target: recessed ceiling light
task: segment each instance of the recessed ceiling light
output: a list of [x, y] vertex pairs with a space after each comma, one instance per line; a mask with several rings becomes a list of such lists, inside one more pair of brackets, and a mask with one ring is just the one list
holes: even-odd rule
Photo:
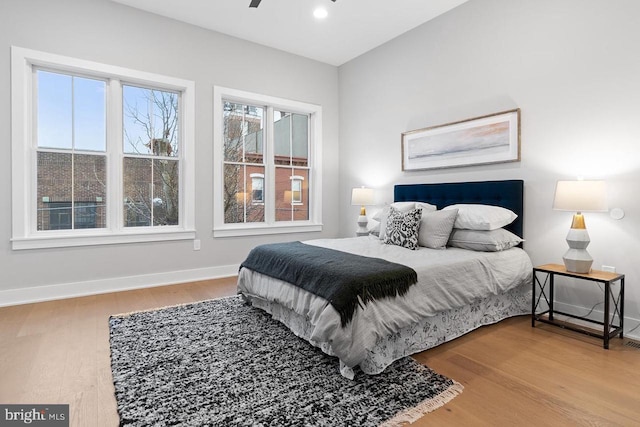
[[314, 17], [318, 19], [323, 19], [327, 17], [328, 15], [328, 13], [326, 9], [322, 7], [319, 7], [315, 9], [313, 13]]

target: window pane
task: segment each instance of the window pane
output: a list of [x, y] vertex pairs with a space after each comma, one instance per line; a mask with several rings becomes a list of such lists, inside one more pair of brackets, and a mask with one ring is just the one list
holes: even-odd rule
[[309, 143], [308, 128], [309, 117], [307, 115], [276, 111], [274, 113], [274, 158], [275, 164], [281, 165], [302, 166], [308, 166], [308, 147]]
[[153, 197], [152, 201], [153, 221], [153, 226], [178, 225], [179, 221], [179, 164], [177, 160], [165, 160], [153, 159]]
[[151, 205], [152, 187], [152, 160], [143, 158], [125, 158], [123, 171], [124, 175], [123, 179], [124, 183], [124, 227], [149, 226], [152, 224], [152, 209]]
[[299, 182], [300, 194], [300, 202], [294, 206], [294, 221], [305, 221], [310, 219], [309, 186], [309, 169], [294, 169], [293, 173], [295, 180]]
[[244, 167], [240, 165], [232, 165], [226, 164], [224, 167], [224, 223], [244, 223], [244, 215], [245, 197], [243, 184], [240, 180]]
[[136, 154], [178, 157], [179, 143], [179, 107], [178, 94], [173, 92], [149, 89], [132, 86], [123, 85], [123, 130], [124, 152], [128, 154]]
[[262, 107], [254, 106], [245, 106], [244, 127], [245, 130], [244, 135], [245, 140], [244, 144], [245, 148], [245, 162], [252, 163], [263, 163], [263, 122], [264, 110]]
[[308, 170], [304, 169], [296, 169], [277, 167], [276, 170], [276, 221], [301, 221], [309, 219]]
[[37, 75], [37, 132], [38, 146], [42, 147], [99, 151], [105, 151], [106, 145], [106, 132], [105, 93], [106, 83], [103, 81], [38, 70]]
[[79, 202], [74, 204], [73, 208], [74, 212], [74, 229], [80, 229], [97, 228], [98, 216], [98, 209], [95, 202]]
[[85, 78], [73, 77], [74, 120], [74, 148], [80, 150], [106, 151], [106, 114], [105, 110], [106, 106], [105, 95], [106, 83], [103, 81]]
[[293, 114], [292, 117], [292, 160], [294, 166], [308, 166], [308, 147], [309, 143], [308, 130], [308, 123], [309, 119], [307, 115]]
[[224, 157], [225, 161], [231, 161], [238, 162], [242, 161], [243, 155], [242, 142], [243, 144], [242, 134], [243, 118], [243, 112], [242, 105], [233, 103], [225, 102], [224, 107], [223, 119]]
[[72, 155], [64, 153], [55, 153], [39, 152], [37, 158], [37, 230], [72, 229], [71, 211], [72, 189], [73, 182], [72, 175]]
[[37, 74], [37, 142], [39, 147], [44, 147], [72, 149], [72, 76], [38, 70]]
[[274, 111], [274, 158], [275, 164], [284, 165], [291, 165], [291, 114], [286, 112]]
[[[245, 181], [247, 186], [246, 191], [248, 195], [246, 203], [246, 222], [264, 222], [265, 218], [264, 204], [263, 203], [266, 196], [264, 185], [264, 178], [256, 178], [265, 175], [265, 167], [249, 165], [246, 168], [246, 179]], [[253, 201], [251, 196], [259, 194], [263, 201], [257, 200]]]
[[179, 225], [179, 162], [175, 160], [166, 160], [142, 158], [124, 158], [124, 221], [125, 227]]
[[259, 106], [239, 104], [224, 101], [223, 118], [224, 157], [225, 161], [234, 162], [263, 163], [263, 155], [264, 135], [263, 131], [264, 113], [264, 108]]
[[37, 186], [37, 230], [51, 230], [89, 228], [106, 228], [106, 157], [99, 155], [77, 155], [62, 153], [39, 152], [37, 170], [38, 179]]
[[[261, 188], [253, 188], [253, 180], [251, 175], [264, 175], [264, 167], [259, 166], [229, 165], [224, 165], [224, 211], [225, 223], [264, 222], [264, 205], [260, 203], [252, 203], [252, 195], [254, 191], [260, 191], [264, 192], [264, 186]], [[262, 198], [266, 197], [266, 194], [262, 194]]]
[[74, 203], [74, 228], [106, 228], [106, 157], [101, 155], [74, 155], [73, 177], [74, 193], [73, 191]]
[[72, 229], [72, 220], [71, 216], [72, 206], [71, 202], [54, 202], [48, 204], [48, 222], [49, 220], [48, 230], [55, 230]]

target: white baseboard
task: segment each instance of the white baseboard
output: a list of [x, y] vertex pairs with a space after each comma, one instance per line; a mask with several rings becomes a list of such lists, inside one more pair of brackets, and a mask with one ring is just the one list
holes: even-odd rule
[[[604, 312], [601, 310], [595, 309], [587, 316], [591, 308], [587, 308], [555, 301], [554, 304], [554, 310], [562, 311], [595, 320], [602, 322], [604, 318]], [[623, 335], [634, 340], [640, 340], [640, 319], [636, 319], [625, 316], [624, 319], [624, 326]], [[631, 329], [634, 331], [630, 333]]]
[[96, 280], [61, 284], [15, 289], [0, 291], [0, 307], [78, 297], [145, 288], [219, 278], [229, 277], [237, 275], [239, 264], [215, 267], [168, 272]]

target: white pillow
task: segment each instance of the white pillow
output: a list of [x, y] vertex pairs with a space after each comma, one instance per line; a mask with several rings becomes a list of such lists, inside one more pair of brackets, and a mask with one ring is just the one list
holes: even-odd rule
[[385, 234], [388, 215], [389, 215], [390, 207], [393, 207], [397, 210], [403, 212], [407, 212], [415, 208], [421, 208], [423, 213], [429, 211], [436, 211], [438, 207], [422, 202], [395, 202], [390, 205], [386, 206], [371, 218], [380, 222], [379, 233], [379, 238], [383, 239]]
[[515, 213], [508, 209], [502, 207], [478, 204], [455, 204], [444, 208], [443, 210], [458, 209], [458, 212], [454, 227], [460, 229], [483, 230], [492, 230], [501, 228], [513, 222], [518, 217]]
[[500, 229], [484, 231], [474, 230], [454, 229], [451, 234], [448, 244], [450, 246], [478, 251], [494, 252], [509, 249], [519, 244], [525, 240], [507, 230], [500, 228]]
[[444, 249], [448, 243], [456, 218], [457, 210], [452, 209], [448, 210], [443, 210], [432, 212], [423, 212], [418, 233], [418, 245], [434, 249]]
[[437, 210], [437, 206], [429, 204], [430, 203], [420, 202], [415, 202], [415, 208], [421, 208], [423, 213], [428, 212], [434, 212]]
[[369, 233], [376, 236], [379, 236], [381, 223], [377, 222], [370, 228], [369, 229]]
[[416, 201], [408, 201], [406, 202], [394, 202], [390, 204], [390, 206], [395, 208], [400, 211], [404, 212], [408, 212], [410, 210], [415, 208]]

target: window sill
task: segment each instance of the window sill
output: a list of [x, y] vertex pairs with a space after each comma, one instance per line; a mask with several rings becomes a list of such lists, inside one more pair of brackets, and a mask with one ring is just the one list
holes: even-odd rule
[[263, 224], [255, 225], [250, 224], [234, 225], [227, 225], [216, 228], [214, 228], [213, 233], [214, 238], [227, 237], [252, 236], [257, 235], [267, 235], [293, 233], [320, 232], [322, 231], [322, 224], [311, 223], [299, 224], [285, 224], [268, 226]]
[[41, 235], [22, 238], [16, 238], [12, 239], [12, 250], [19, 250], [88, 246], [92, 246], [116, 244], [137, 243], [165, 241], [187, 240], [191, 240], [195, 239], [195, 230], [173, 229], [175, 230], [152, 231], [137, 231], [125, 232], [116, 234], [112, 233], [92, 233], [73, 235]]

